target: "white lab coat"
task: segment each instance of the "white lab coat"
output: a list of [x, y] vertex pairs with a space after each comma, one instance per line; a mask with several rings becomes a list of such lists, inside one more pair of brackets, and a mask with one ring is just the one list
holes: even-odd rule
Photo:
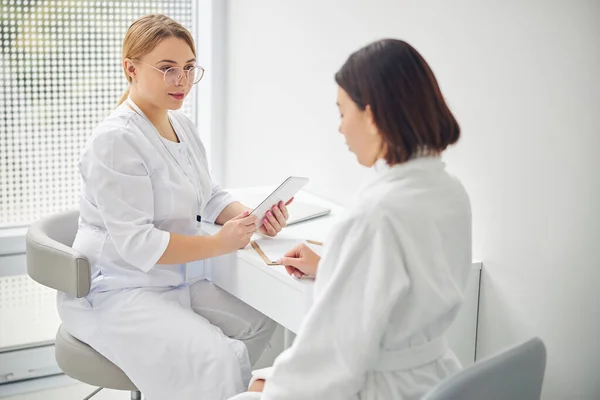
[[443, 162], [438, 157], [423, 157], [390, 168], [379, 162], [377, 179], [364, 189], [341, 223], [336, 226], [325, 244], [325, 252], [318, 269], [314, 291], [314, 304], [291, 347], [278, 357], [272, 369], [254, 371], [255, 378], [268, 377], [263, 394], [247, 393], [239, 395], [234, 399], [291, 400], [295, 399], [328, 400], [419, 399], [438, 382], [460, 369], [459, 361], [447, 346], [443, 334], [458, 314], [471, 264], [471, 215], [469, 199], [462, 185], [446, 173]]
[[89, 258], [92, 271], [91, 292], [86, 298], [75, 298], [60, 292], [58, 298], [59, 311], [64, 325], [71, 334], [90, 345], [121, 368], [142, 391], [148, 400], [209, 398], [222, 399], [243, 391], [250, 377], [250, 364], [245, 343], [225, 337], [220, 329], [192, 311], [189, 288], [186, 284], [186, 265], [156, 265], [169, 243], [169, 232], [194, 236], [198, 231], [197, 215], [212, 223], [227, 204], [233, 201], [231, 196], [214, 185], [209, 174], [205, 150], [193, 123], [179, 112], [168, 112], [171, 123], [181, 143], [170, 142], [162, 137], [140, 110], [138, 114], [123, 103], [97, 127], [82, 153], [79, 166], [84, 185], [80, 206], [80, 224], [73, 246]]

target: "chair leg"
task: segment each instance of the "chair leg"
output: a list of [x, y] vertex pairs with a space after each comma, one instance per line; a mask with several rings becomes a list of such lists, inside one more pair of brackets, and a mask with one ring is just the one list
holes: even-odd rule
[[140, 391], [131, 391], [131, 395], [130, 399], [133, 400], [142, 400], [141, 393]]
[[90, 399], [103, 389], [104, 388], [99, 388], [97, 389], [89, 395], [82, 400], [88, 400]]

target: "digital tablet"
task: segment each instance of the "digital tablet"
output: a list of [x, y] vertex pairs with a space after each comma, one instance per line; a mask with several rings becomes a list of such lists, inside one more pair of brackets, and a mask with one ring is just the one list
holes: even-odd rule
[[309, 179], [302, 177], [296, 177], [290, 176], [253, 210], [250, 215], [255, 215], [258, 219], [257, 228], [263, 225], [263, 221], [267, 212], [275, 205], [282, 201], [286, 203], [300, 190], [308, 183]]
[[306, 221], [316, 218], [328, 215], [331, 213], [331, 209], [327, 207], [322, 206], [315, 204], [300, 202], [295, 201], [288, 207], [289, 217], [287, 221], [287, 226]]

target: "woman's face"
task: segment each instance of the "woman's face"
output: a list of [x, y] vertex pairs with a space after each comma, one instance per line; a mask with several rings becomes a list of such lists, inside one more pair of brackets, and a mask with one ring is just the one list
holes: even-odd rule
[[[181, 108], [183, 101], [192, 88], [192, 83], [187, 80], [185, 72], [195, 66], [196, 60], [191, 48], [183, 39], [171, 37], [163, 40], [149, 53], [137, 60], [125, 59], [125, 67], [132, 79], [132, 86], [131, 91], [148, 103], [158, 108], [175, 110]], [[165, 71], [178, 66], [184, 72], [171, 70], [167, 75], [167, 82], [165, 82]]]
[[345, 137], [349, 150], [355, 154], [359, 163], [364, 166], [371, 167], [381, 155], [381, 148], [382, 140], [376, 125], [375, 125], [371, 109], [368, 104], [364, 111], [360, 109], [343, 88], [338, 87], [337, 100], [341, 120], [339, 130]]

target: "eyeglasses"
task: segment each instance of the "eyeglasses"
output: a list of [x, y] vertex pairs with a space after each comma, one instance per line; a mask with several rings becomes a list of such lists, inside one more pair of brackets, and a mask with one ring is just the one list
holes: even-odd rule
[[193, 84], [197, 84], [201, 80], [203, 76], [205, 71], [203, 67], [199, 66], [194, 66], [190, 68], [185, 70], [179, 67], [171, 67], [165, 70], [159, 69], [153, 66], [143, 62], [136, 60], [136, 61], [149, 67], [159, 72], [164, 75], [164, 81], [167, 85], [172, 86], [177, 86], [182, 80], [184, 76], [188, 83]]

